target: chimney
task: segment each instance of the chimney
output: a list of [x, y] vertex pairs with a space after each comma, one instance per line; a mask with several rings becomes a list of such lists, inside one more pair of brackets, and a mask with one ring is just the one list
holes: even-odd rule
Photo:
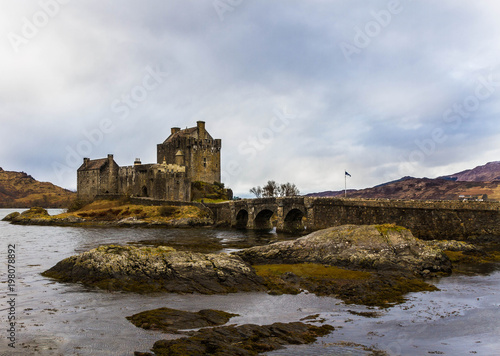
[[198, 139], [205, 139], [205, 122], [203, 121], [197, 121]]
[[134, 162], [134, 166], [141, 165], [142, 164], [140, 158], [136, 158]]
[[180, 132], [180, 128], [178, 127], [172, 127], [171, 129], [171, 133], [172, 135], [178, 132], [179, 130]]
[[83, 162], [85, 167], [87, 167], [89, 162], [90, 162], [90, 158], [83, 158]]
[[113, 161], [113, 154], [108, 154], [108, 159], [109, 163], [112, 163]]

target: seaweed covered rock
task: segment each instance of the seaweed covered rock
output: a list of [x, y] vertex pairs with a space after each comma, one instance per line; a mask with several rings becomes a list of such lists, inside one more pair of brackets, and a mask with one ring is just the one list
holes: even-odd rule
[[236, 252], [244, 260], [254, 265], [284, 263], [292, 264], [303, 263], [317, 263], [343, 267], [376, 270], [393, 270], [424, 274], [430, 272], [451, 272], [451, 262], [440, 248], [415, 238], [409, 230], [395, 225], [345, 225], [317, 231], [296, 240], [278, 242], [270, 245], [254, 247]]
[[162, 291], [182, 293], [188, 293], [197, 292], [206, 294], [262, 290], [261, 278], [257, 276], [252, 268], [237, 256], [232, 256], [224, 253], [216, 254], [206, 254], [178, 251], [169, 247], [142, 247], [107, 245], [64, 259], [42, 274], [45, 276], [58, 279], [64, 282], [81, 282], [88, 285], [111, 290], [122, 290], [138, 292], [149, 292]]
[[276, 323], [269, 325], [261, 325], [247, 324], [239, 326], [226, 326], [204, 329], [191, 333], [191, 337], [172, 340], [161, 340], [156, 342], [152, 349], [155, 355], [205, 355], [209, 354], [224, 355], [253, 355], [283, 348], [283, 345], [292, 344], [306, 344], [314, 342], [319, 337], [328, 334], [335, 329], [329, 325], [315, 326], [298, 322], [290, 323]]
[[217, 310], [205, 309], [195, 312], [191, 312], [168, 308], [160, 308], [146, 311], [127, 317], [128, 320], [136, 326], [144, 329], [153, 330], [160, 330], [171, 333], [175, 333], [179, 330], [186, 329], [192, 329], [213, 326], [217, 326], [225, 324], [233, 317], [239, 315]]
[[6, 221], [10, 222], [13, 221], [13, 220], [21, 215], [19, 212], [14, 212], [12, 213], [11, 213], [6, 216], [2, 219], [2, 221]]

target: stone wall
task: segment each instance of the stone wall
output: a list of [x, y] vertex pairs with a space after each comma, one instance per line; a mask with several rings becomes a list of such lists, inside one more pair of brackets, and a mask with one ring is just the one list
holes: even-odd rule
[[278, 219], [277, 224], [279, 230], [286, 226], [286, 220], [297, 222], [304, 216], [306, 230], [311, 231], [348, 224], [355, 224], [359, 225], [393, 223], [410, 229], [415, 236], [424, 239], [469, 239], [490, 236], [500, 236], [500, 204], [495, 202], [428, 201], [405, 201], [401, 200], [313, 198], [298, 197], [300, 198], [255, 199], [208, 205], [214, 212], [217, 222], [235, 227], [240, 223], [236, 217], [244, 217], [243, 212], [248, 212], [248, 222], [246, 228], [255, 228], [256, 224], [251, 220], [262, 217], [262, 211], [274, 211]]
[[500, 235], [500, 212], [498, 203], [443, 201], [406, 201], [374, 200], [334, 199], [317, 198], [309, 201], [314, 214], [308, 223], [314, 230], [346, 224], [370, 224], [393, 223], [410, 229], [416, 237], [424, 239], [462, 239], [485, 235]]
[[190, 201], [191, 193], [191, 183], [185, 172], [177, 171], [172, 172], [161, 169], [163, 165], [138, 165], [131, 167], [121, 167], [119, 177], [119, 192], [123, 194], [142, 197], [149, 197], [157, 199], [171, 200]]

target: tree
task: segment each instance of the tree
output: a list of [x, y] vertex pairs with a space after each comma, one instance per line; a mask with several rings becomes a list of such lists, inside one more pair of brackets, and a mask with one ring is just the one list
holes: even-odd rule
[[250, 189], [250, 193], [254, 194], [257, 198], [266, 197], [280, 197], [299, 196], [300, 192], [296, 185], [288, 182], [284, 184], [278, 184], [274, 181], [268, 181], [266, 185], [261, 188], [260, 186], [254, 187]]
[[279, 193], [279, 188], [278, 184], [274, 181], [268, 181], [266, 185], [262, 188], [262, 193], [263, 197], [274, 197], [278, 195]]
[[262, 194], [262, 188], [259, 186], [255, 187], [254, 187], [250, 189], [250, 193], [254, 194], [256, 197], [257, 198], [261, 198]]
[[292, 184], [288, 182], [285, 184], [281, 184], [280, 187], [280, 196], [296, 196], [300, 194], [300, 192], [298, 188], [297, 188], [295, 184]]

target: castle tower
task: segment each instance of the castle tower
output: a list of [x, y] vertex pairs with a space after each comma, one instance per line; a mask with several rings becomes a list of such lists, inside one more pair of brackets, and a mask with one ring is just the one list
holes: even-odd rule
[[171, 135], [161, 144], [157, 144], [157, 163], [177, 164], [186, 166], [187, 177], [193, 181], [201, 181], [209, 183], [220, 182], [221, 177], [220, 168], [220, 159], [221, 139], [215, 139], [207, 132], [204, 121], [197, 121], [197, 127], [182, 129], [175, 127], [171, 129]]

